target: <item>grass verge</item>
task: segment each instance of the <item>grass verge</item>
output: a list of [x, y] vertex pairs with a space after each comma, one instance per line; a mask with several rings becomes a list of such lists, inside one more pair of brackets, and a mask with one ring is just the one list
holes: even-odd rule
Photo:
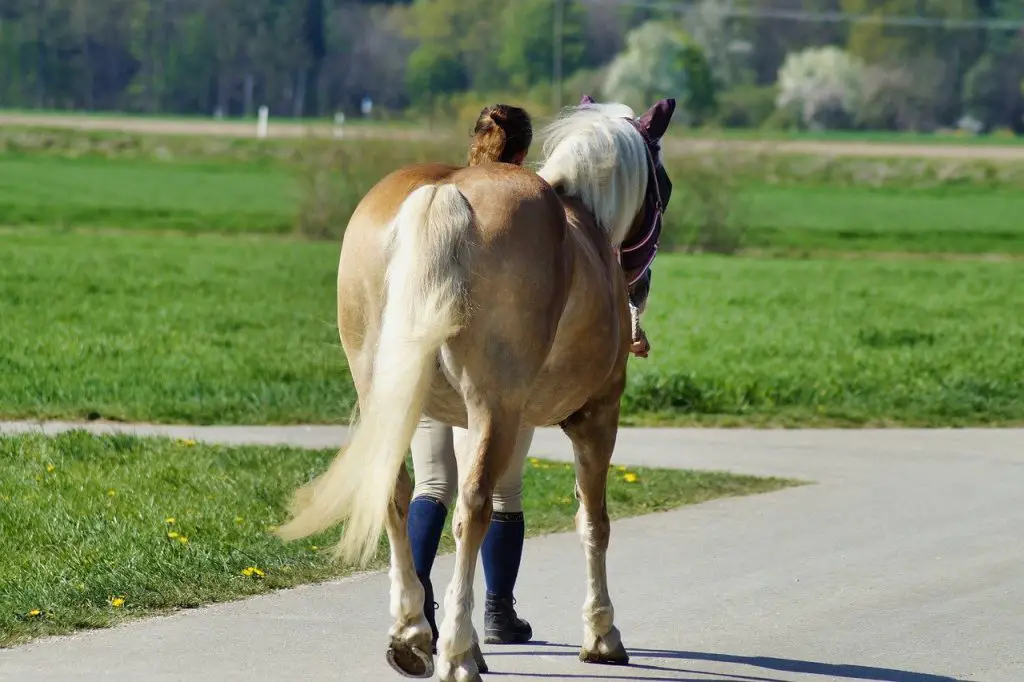
[[[0, 278], [0, 418], [88, 418], [187, 423], [347, 423], [355, 399], [335, 327], [336, 244], [207, 236], [65, 233], [25, 229], [4, 234], [5, 262]], [[654, 348], [649, 360], [631, 360], [623, 419], [655, 419], [661, 423], [800, 424], [843, 423], [935, 426], [1024, 423], [1024, 316], [1024, 261], [795, 259], [756, 259], [662, 254], [656, 263], [646, 327]]]
[[[125, 620], [181, 608], [189, 608], [344, 575], [347, 569], [331, 560], [328, 549], [339, 538], [337, 530], [285, 545], [267, 530], [284, 519], [287, 501], [295, 488], [326, 467], [335, 452], [259, 447], [225, 447], [165, 439], [148, 439], [126, 436], [93, 436], [79, 430], [50, 438], [39, 435], [0, 436], [0, 534], [7, 548], [0, 555], [0, 646], [9, 646], [37, 637], [111, 625]], [[610, 515], [619, 518], [666, 510], [719, 497], [761, 493], [794, 485], [793, 481], [715, 473], [620, 467], [611, 474], [608, 493]], [[524, 502], [529, 536], [572, 529], [576, 503], [572, 495], [574, 475], [570, 465], [531, 459], [526, 472]], [[449, 521], [442, 544], [445, 553], [453, 548]], [[383, 538], [376, 568], [386, 564], [386, 542]]]

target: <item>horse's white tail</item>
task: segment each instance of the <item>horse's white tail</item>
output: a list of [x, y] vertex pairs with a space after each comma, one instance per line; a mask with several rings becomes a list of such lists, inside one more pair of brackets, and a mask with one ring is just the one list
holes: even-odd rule
[[324, 473], [296, 494], [294, 518], [278, 529], [278, 535], [287, 540], [305, 537], [345, 520], [344, 533], [336, 551], [343, 559], [365, 565], [374, 555], [392, 499], [398, 474], [410, 445], [428, 393], [434, 360], [441, 345], [458, 331], [463, 316], [467, 277], [465, 249], [473, 214], [465, 198], [454, 185], [430, 185], [417, 189], [405, 200], [391, 228], [391, 250], [387, 274], [387, 293], [369, 393], [360, 400], [362, 412], [349, 443]]

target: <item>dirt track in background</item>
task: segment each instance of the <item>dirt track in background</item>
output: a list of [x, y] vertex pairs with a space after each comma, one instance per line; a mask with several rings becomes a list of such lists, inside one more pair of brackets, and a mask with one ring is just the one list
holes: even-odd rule
[[[1024, 161], [1024, 146], [893, 143], [833, 141], [765, 141], [686, 139], [670, 140], [665, 148], [670, 153], [700, 152], [715, 149], [747, 152], [836, 156], [971, 159], [1002, 161]], [[0, 113], [0, 126], [38, 127], [100, 131], [178, 135], [199, 135], [233, 137], [256, 137], [256, 126], [254, 122], [161, 119], [155, 118], [17, 114]], [[453, 135], [451, 131], [426, 127], [349, 125], [343, 133], [347, 139], [388, 138], [406, 140], [436, 140]], [[296, 138], [309, 135], [331, 136], [333, 128], [329, 123], [307, 124], [271, 121], [268, 127], [268, 138]]]

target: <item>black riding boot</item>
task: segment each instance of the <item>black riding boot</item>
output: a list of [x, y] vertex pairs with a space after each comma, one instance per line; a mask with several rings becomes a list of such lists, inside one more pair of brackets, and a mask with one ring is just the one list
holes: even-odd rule
[[429, 579], [424, 581], [421, 577], [421, 582], [424, 587], [425, 593], [424, 610], [425, 616], [430, 626], [432, 633], [432, 653], [437, 655], [437, 644], [439, 636], [439, 631], [436, 622], [436, 611], [439, 605], [434, 600], [432, 584]]
[[485, 602], [485, 642], [492, 644], [512, 644], [529, 642], [532, 637], [532, 627], [527, 621], [518, 617], [514, 608], [514, 599], [510, 597], [504, 598], [488, 593]]

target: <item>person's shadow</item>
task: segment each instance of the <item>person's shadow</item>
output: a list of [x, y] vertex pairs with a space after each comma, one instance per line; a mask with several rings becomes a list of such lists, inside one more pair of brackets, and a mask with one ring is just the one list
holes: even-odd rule
[[[717, 653], [631, 648], [629, 666], [587, 666], [587, 671], [579, 673], [514, 673], [516, 678], [541, 678], [620, 680], [659, 680], [669, 682], [793, 682], [775, 677], [715, 672], [684, 667], [672, 667], [645, 663], [645, 659], [666, 659], [699, 662], [733, 663], [767, 671], [821, 676], [828, 680], [863, 680], [875, 682], [967, 682], [948, 676], [894, 669], [848, 664], [837, 664], [763, 656], [743, 656]], [[573, 645], [536, 641], [507, 651], [490, 649], [485, 652], [485, 659], [500, 656], [576, 656], [577, 647]], [[513, 675], [496, 669], [492, 665], [490, 676]]]

